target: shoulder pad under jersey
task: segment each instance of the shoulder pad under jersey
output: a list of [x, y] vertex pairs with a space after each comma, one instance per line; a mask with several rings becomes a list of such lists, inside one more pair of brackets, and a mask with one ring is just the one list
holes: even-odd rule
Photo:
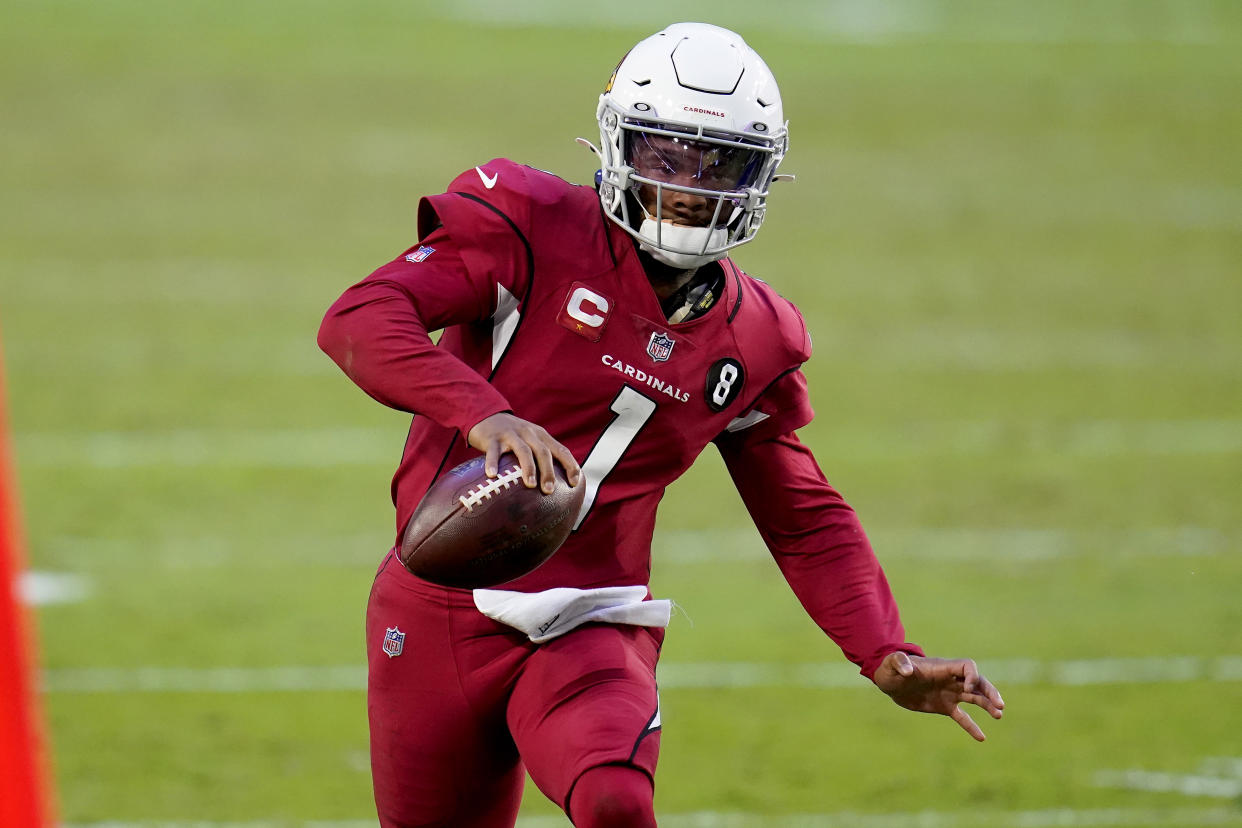
[[593, 188], [574, 185], [553, 174], [500, 157], [467, 170], [453, 180], [444, 194], [424, 198], [419, 206], [418, 226], [420, 240], [440, 223], [463, 249], [463, 254], [470, 269], [495, 267], [498, 257], [510, 262], [515, 256], [533, 262], [538, 258], [542, 266], [555, 265], [567, 256], [581, 267], [584, 261], [600, 256], [606, 237], [599, 226], [601, 221], [598, 196]]
[[456, 176], [444, 193], [422, 198], [418, 210], [418, 235], [420, 242], [440, 225], [446, 230], [470, 272], [479, 278], [488, 278], [519, 289], [528, 284], [533, 265], [530, 241], [525, 228], [529, 225], [530, 207], [526, 192], [525, 168], [505, 159], [495, 159]]
[[782, 347], [790, 361], [796, 366], [808, 360], [812, 350], [811, 338], [802, 314], [793, 303], [779, 294], [767, 283], [744, 273], [734, 264], [739, 281], [741, 301], [733, 324], [742, 326], [745, 330], [739, 332], [742, 342], [756, 342], [775, 339]]
[[533, 215], [549, 207], [555, 208], [567, 201], [580, 201], [581, 194], [574, 192], [582, 189], [550, 173], [502, 158], [497, 158], [467, 170], [454, 178], [444, 194], [425, 199], [419, 213], [419, 233], [422, 237], [434, 227], [435, 215], [447, 200], [445, 196], [455, 196], [466, 199], [504, 215], [519, 230], [526, 233], [531, 229]]

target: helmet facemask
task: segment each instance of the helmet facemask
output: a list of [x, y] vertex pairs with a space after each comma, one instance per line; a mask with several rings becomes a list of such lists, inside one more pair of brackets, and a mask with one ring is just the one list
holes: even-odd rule
[[601, 198], [610, 217], [638, 239], [641, 248], [663, 263], [686, 270], [723, 257], [729, 249], [752, 240], [764, 218], [768, 189], [785, 149], [784, 130], [777, 139], [710, 131], [698, 125], [627, 117], [603, 100], [599, 112], [603, 164], [600, 187]]
[[765, 218], [767, 193], [787, 148], [787, 130], [777, 82], [760, 56], [735, 32], [705, 23], [676, 23], [638, 43], [620, 62], [600, 98], [596, 114], [601, 136], [599, 186], [600, 199], [606, 215], [638, 240], [642, 249], [669, 265], [689, 269], [726, 256], [729, 250], [752, 239]]

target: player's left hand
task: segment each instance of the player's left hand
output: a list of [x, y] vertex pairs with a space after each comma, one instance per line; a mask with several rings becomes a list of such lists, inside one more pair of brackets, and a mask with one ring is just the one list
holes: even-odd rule
[[984, 741], [986, 737], [981, 729], [959, 705], [967, 702], [979, 706], [995, 719], [1002, 718], [1004, 702], [996, 688], [980, 673], [972, 660], [920, 657], [897, 651], [886, 656], [874, 676], [874, 683], [899, 705], [910, 710], [950, 716], [977, 741]]

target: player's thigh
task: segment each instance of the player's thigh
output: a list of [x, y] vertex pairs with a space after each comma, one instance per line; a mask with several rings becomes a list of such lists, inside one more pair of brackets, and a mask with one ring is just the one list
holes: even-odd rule
[[509, 828], [515, 819], [524, 780], [516, 749], [507, 731], [503, 703], [480, 710], [465, 697], [456, 668], [449, 607], [444, 602], [410, 590], [401, 564], [394, 562], [376, 578], [367, 610], [368, 702], [373, 783], [381, 824], [386, 827], [461, 826], [472, 828]]
[[563, 807], [576, 779], [589, 768], [611, 764], [632, 764], [653, 777], [658, 756], [660, 723], [655, 671], [663, 630], [621, 625], [587, 625], [543, 645], [527, 661], [510, 697], [508, 712], [509, 727], [531, 778], [548, 798]]

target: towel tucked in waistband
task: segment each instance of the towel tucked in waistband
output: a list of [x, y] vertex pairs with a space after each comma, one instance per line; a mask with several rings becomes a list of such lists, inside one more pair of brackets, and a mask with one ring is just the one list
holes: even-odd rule
[[644, 586], [623, 586], [590, 589], [558, 588], [532, 593], [485, 589], [473, 590], [475, 605], [482, 613], [495, 620], [522, 631], [535, 643], [542, 643], [564, 634], [585, 623], [592, 622], [657, 627], [666, 627], [670, 621], [672, 603], [668, 600], [645, 600], [649, 590]]

